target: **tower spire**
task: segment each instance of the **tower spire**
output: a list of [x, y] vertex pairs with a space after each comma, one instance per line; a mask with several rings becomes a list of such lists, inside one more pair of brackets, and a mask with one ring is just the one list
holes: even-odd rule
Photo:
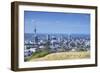
[[34, 33], [35, 35], [37, 31], [36, 26], [35, 24], [34, 29]]
[[37, 30], [36, 25], [34, 25], [34, 41], [37, 45], [38, 41]]

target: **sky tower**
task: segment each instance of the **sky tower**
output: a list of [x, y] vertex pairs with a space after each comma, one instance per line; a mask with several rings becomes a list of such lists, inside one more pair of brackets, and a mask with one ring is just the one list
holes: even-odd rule
[[34, 27], [34, 35], [36, 35], [37, 29], [36, 28], [36, 24]]
[[37, 30], [36, 25], [34, 27], [34, 41], [37, 45], [38, 41]]

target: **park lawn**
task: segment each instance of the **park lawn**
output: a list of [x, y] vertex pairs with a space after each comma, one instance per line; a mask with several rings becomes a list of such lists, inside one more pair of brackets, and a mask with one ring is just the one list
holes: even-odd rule
[[[65, 52], [51, 53], [50, 54], [46, 53], [43, 57], [38, 58], [37, 56], [37, 58], [33, 56], [34, 57], [31, 57], [28, 61], [32, 62], [33, 61], [44, 61], [55, 60], [59, 60], [72, 59], [79, 59], [90, 58], [90, 51], [82, 51], [78, 52]], [[46, 54], [47, 54], [47, 55], [46, 56]]]

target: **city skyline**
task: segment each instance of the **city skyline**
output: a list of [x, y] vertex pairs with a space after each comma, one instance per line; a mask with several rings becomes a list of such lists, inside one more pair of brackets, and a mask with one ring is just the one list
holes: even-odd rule
[[24, 11], [24, 33], [34, 33], [34, 29], [36, 26], [37, 32], [38, 33], [59, 33], [66, 34], [64, 33], [71, 34], [71, 33], [78, 34], [90, 34], [90, 14], [86, 14], [74, 13], [69, 13], [53, 12], [47, 12], [31, 11]]

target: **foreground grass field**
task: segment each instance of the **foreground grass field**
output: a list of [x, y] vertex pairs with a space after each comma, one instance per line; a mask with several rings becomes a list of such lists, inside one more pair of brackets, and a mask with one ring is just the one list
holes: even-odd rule
[[45, 57], [37, 58], [32, 57], [27, 61], [44, 61], [47, 60], [45, 61], [55, 60], [59, 60], [72, 59], [79, 59], [90, 58], [90, 52], [88, 51], [83, 51], [81, 52], [67, 52], [53, 53], [49, 54], [44, 56]]

